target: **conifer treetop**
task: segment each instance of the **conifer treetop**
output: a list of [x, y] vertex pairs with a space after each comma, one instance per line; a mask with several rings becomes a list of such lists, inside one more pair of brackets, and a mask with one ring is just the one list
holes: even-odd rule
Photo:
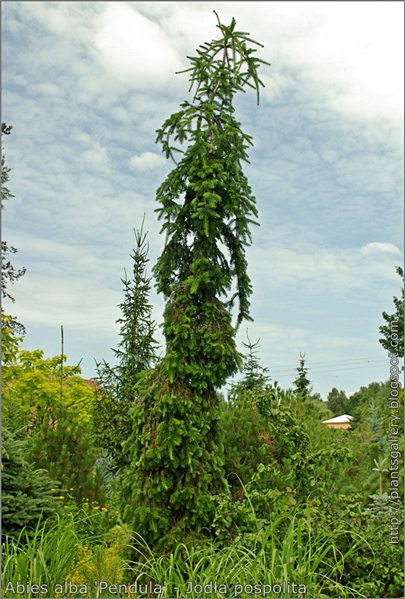
[[[270, 64], [255, 55], [256, 49], [249, 47], [248, 42], [261, 47], [244, 32], [235, 31], [235, 18], [228, 27], [220, 22], [217, 14], [218, 25], [223, 37], [200, 46], [195, 57], [189, 57], [193, 66], [181, 72], [190, 72], [190, 89], [195, 88], [192, 104], [188, 101], [181, 103], [181, 110], [171, 115], [157, 131], [157, 143], [162, 143], [162, 151], [175, 162], [176, 166], [158, 189], [156, 197], [161, 206], [156, 210], [159, 220], [163, 220], [162, 232], [166, 234], [165, 248], [154, 269], [158, 289], [168, 300], [185, 284], [193, 294], [203, 296], [206, 292], [217, 298], [228, 296], [235, 281], [237, 291], [224, 305], [231, 309], [237, 297], [239, 303], [237, 326], [245, 319], [250, 320], [248, 298], [252, 292], [244, 249], [252, 243], [250, 227], [258, 216], [255, 200], [241, 166], [241, 162], [248, 162], [247, 148], [253, 145], [251, 136], [243, 132], [240, 124], [234, 117], [233, 96], [247, 86], [256, 90], [258, 101], [260, 87], [264, 85], [258, 74], [259, 66]], [[174, 151], [183, 155], [178, 164], [174, 157]], [[187, 147], [183, 150], [177, 146], [185, 143]]]
[[200, 45], [201, 49], [197, 49], [197, 57], [188, 57], [194, 65], [190, 68], [177, 73], [191, 72], [190, 81], [190, 90], [197, 82], [197, 87], [194, 97], [194, 101], [202, 101], [205, 95], [208, 99], [208, 103], [212, 104], [216, 96], [225, 98], [237, 91], [245, 92], [244, 84], [256, 90], [257, 96], [257, 104], [259, 104], [259, 92], [260, 86], [265, 86], [258, 76], [258, 67], [262, 64], [270, 65], [271, 64], [252, 55], [257, 49], [247, 47], [246, 41], [261, 47], [265, 46], [250, 38], [248, 33], [235, 31], [236, 21], [233, 17], [230, 26], [223, 25], [219, 19], [218, 14], [214, 11], [218, 21], [217, 26], [223, 35], [221, 39]]
[[[258, 75], [258, 70], [261, 64], [270, 66], [270, 63], [253, 55], [257, 49], [247, 47], [247, 41], [263, 48], [260, 43], [250, 38], [248, 33], [235, 31], [236, 22], [233, 17], [230, 26], [223, 25], [219, 19], [218, 14], [214, 11], [218, 21], [217, 26], [223, 35], [221, 39], [201, 44], [195, 57], [187, 56], [193, 65], [189, 68], [175, 74], [190, 73], [190, 91], [196, 86], [193, 103], [185, 102], [181, 105], [184, 110], [172, 115], [157, 132], [158, 136], [156, 141], [162, 143], [164, 152], [174, 160], [173, 151], [182, 152], [179, 148], [170, 146], [170, 139], [173, 134], [175, 140], [181, 143], [187, 140], [194, 124], [199, 129], [212, 126], [213, 115], [215, 111], [233, 113], [232, 99], [235, 93], [240, 91], [245, 93], [245, 85], [256, 90], [257, 104], [260, 100], [260, 86], [265, 87]], [[244, 136], [245, 140], [252, 146], [251, 136]], [[213, 130], [210, 137], [214, 138]], [[197, 123], [193, 122], [197, 116]]]

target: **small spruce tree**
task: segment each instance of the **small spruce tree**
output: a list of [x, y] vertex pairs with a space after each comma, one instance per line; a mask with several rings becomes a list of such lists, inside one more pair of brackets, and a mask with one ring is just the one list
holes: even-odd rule
[[275, 398], [275, 389], [269, 385], [270, 377], [266, 374], [269, 370], [262, 366], [258, 355], [259, 341], [252, 343], [247, 332], [247, 341], [241, 344], [249, 351], [243, 356], [240, 370], [243, 375], [241, 379], [231, 384], [228, 394], [228, 401], [222, 403], [222, 423], [225, 461], [224, 465], [226, 476], [234, 498], [241, 498], [244, 493], [244, 488], [249, 482], [259, 465], [271, 463], [273, 444], [267, 429], [267, 419], [261, 411], [262, 404], [276, 403]]
[[240, 369], [244, 376], [239, 382], [235, 383], [231, 386], [230, 395], [234, 396], [239, 393], [244, 391], [253, 389], [262, 391], [271, 379], [267, 374], [268, 370], [266, 367], [261, 366], [259, 357], [258, 356], [259, 340], [254, 343], [251, 342], [247, 330], [247, 342], [242, 342], [242, 344], [248, 351], [247, 355], [244, 356], [241, 368]]
[[1, 480], [2, 502], [2, 535], [17, 536], [22, 528], [26, 527], [27, 531], [34, 530], [41, 517], [50, 518], [61, 511], [52, 489], [59, 486], [51, 480], [46, 470], [37, 468], [28, 458], [29, 448], [29, 439], [27, 435], [25, 426], [17, 428], [18, 419], [14, 410], [8, 410], [3, 416], [2, 427], [2, 465]]
[[306, 401], [310, 396], [311, 391], [310, 382], [307, 377], [308, 370], [305, 366], [305, 354], [300, 354], [300, 366], [296, 369], [298, 374], [294, 382], [295, 387], [294, 392], [297, 398], [302, 401]]
[[118, 362], [114, 367], [105, 361], [97, 364], [97, 379], [99, 386], [96, 392], [96, 401], [94, 407], [93, 432], [98, 446], [108, 451], [119, 469], [128, 464], [128, 456], [123, 450], [123, 444], [130, 436], [132, 429], [132, 420], [129, 411], [136, 393], [135, 389], [140, 373], [151, 368], [158, 358], [156, 354], [158, 342], [153, 338], [156, 326], [152, 316], [152, 305], [148, 302], [151, 288], [151, 277], [147, 276], [146, 266], [148, 262], [149, 245], [146, 241], [147, 233], [143, 233], [143, 222], [141, 229], [135, 232], [135, 249], [131, 257], [133, 261], [133, 277], [131, 281], [126, 275], [122, 280], [125, 298], [120, 307], [122, 315], [117, 321], [120, 326], [121, 339], [117, 349], [112, 349]]
[[[202, 45], [191, 59], [191, 88], [195, 86], [193, 101], [182, 103], [180, 111], [172, 115], [157, 132], [167, 158], [182, 150], [171, 146], [171, 140], [188, 143], [180, 161], [157, 190], [158, 212], [166, 237], [164, 249], [154, 268], [158, 291], [164, 294], [166, 301], [163, 330], [166, 340], [166, 353], [161, 363], [145, 377], [133, 410], [134, 426], [130, 441], [133, 471], [137, 478], [127, 477], [126, 514], [138, 531], [152, 543], [169, 532], [178, 537], [186, 530], [198, 531], [211, 524], [214, 510], [212, 495], [226, 490], [219, 423], [220, 416], [218, 390], [241, 365], [230, 311], [236, 298], [240, 304], [236, 326], [249, 317], [249, 299], [251, 288], [245, 251], [251, 240], [249, 228], [257, 214], [254, 198], [240, 163], [248, 160], [246, 148], [253, 143], [234, 117], [233, 97], [247, 86], [256, 90], [258, 100], [261, 81], [258, 75], [258, 67], [266, 62], [256, 57], [249, 43], [259, 45], [242, 32], [237, 31], [234, 18], [229, 26], [222, 25], [217, 16], [221, 38]], [[228, 301], [224, 297], [229, 294], [235, 281], [236, 292]]]

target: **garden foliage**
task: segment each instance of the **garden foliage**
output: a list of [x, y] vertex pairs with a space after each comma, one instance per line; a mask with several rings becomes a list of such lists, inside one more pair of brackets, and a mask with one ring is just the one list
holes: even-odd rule
[[[217, 22], [222, 38], [200, 46], [189, 70], [194, 96], [156, 132], [167, 157], [180, 153], [179, 161], [157, 191], [158, 213], [167, 241], [152, 273], [166, 301], [163, 326], [167, 351], [161, 359], [156, 354], [155, 329], [149, 297], [152, 282], [146, 271], [148, 248], [143, 228], [136, 233], [132, 280], [125, 275], [116, 366], [100, 362], [95, 392], [81, 379], [79, 367], [64, 366], [65, 357], [44, 358], [42, 350], [24, 351], [11, 317], [2, 315], [3, 411], [2, 484], [3, 563], [2, 578], [4, 597], [22, 596], [8, 587], [24, 583], [46, 585], [42, 597], [140, 597], [133, 585], [162, 583], [161, 591], [151, 591], [147, 596], [172, 597], [192, 596], [191, 586], [199, 585], [198, 597], [234, 596], [235, 585], [241, 585], [240, 597], [280, 597], [280, 592], [262, 587], [295, 583], [306, 588], [294, 592], [286, 587], [284, 597], [403, 597], [403, 513], [397, 509], [398, 543], [388, 543], [393, 510], [390, 500], [388, 382], [374, 382], [349, 396], [333, 387], [326, 403], [311, 390], [305, 354], [301, 354], [293, 390], [281, 388], [259, 361], [259, 343], [245, 342], [246, 356], [236, 351], [236, 329], [249, 315], [250, 284], [245, 251], [250, 242], [250, 227], [257, 215], [255, 201], [241, 167], [251, 141], [234, 118], [233, 97], [247, 86], [259, 93], [258, 67], [265, 62], [255, 56], [248, 34], [237, 31], [234, 19], [229, 27]], [[354, 416], [351, 430], [330, 430], [322, 421], [342, 411]], [[222, 392], [229, 376], [240, 375], [230, 386], [226, 401]], [[113, 593], [96, 587], [102, 580], [118, 588]], [[56, 581], [66, 582], [71, 590], [54, 592]], [[398, 416], [403, 420], [403, 389], [398, 396]], [[236, 300], [239, 307], [234, 325], [231, 310]], [[403, 449], [403, 425], [401, 421], [398, 442]], [[399, 488], [403, 485], [403, 466], [399, 471]], [[172, 139], [185, 149], [173, 147]]]
[[114, 352], [117, 364], [112, 366], [105, 361], [97, 364], [97, 380], [96, 399], [93, 409], [93, 432], [97, 445], [109, 453], [118, 469], [128, 464], [129, 460], [123, 446], [130, 436], [132, 429], [132, 421], [130, 412], [136, 393], [135, 389], [141, 373], [150, 369], [157, 360], [157, 344], [154, 335], [156, 325], [152, 318], [152, 306], [149, 302], [149, 295], [151, 287], [151, 278], [147, 274], [148, 252], [147, 233], [143, 233], [143, 224], [140, 230], [135, 231], [135, 249], [131, 257], [133, 261], [133, 276], [131, 280], [126, 277], [122, 281], [124, 288], [124, 301], [120, 304], [121, 316], [117, 322], [120, 326], [120, 342]]
[[52, 489], [55, 486], [48, 473], [45, 469], [39, 469], [27, 460], [29, 440], [26, 434], [26, 427], [16, 427], [16, 421], [7, 415], [3, 415], [2, 428], [2, 467], [1, 480], [2, 502], [2, 534], [14, 537], [18, 536], [21, 530], [33, 531], [41, 517], [51, 518], [60, 511], [59, 506]]
[[[249, 297], [251, 293], [245, 250], [251, 239], [249, 227], [257, 213], [255, 202], [240, 163], [247, 160], [246, 150], [251, 141], [234, 118], [233, 97], [247, 85], [256, 90], [258, 98], [261, 82], [257, 70], [264, 61], [256, 57], [250, 44], [257, 44], [244, 33], [238, 32], [234, 18], [229, 27], [217, 22], [222, 38], [200, 46], [191, 61], [190, 80], [194, 93], [192, 102], [187, 101], [159, 128], [157, 139], [168, 157], [180, 152], [180, 160], [157, 191], [158, 214], [166, 240], [164, 249], [153, 270], [158, 289], [166, 298], [163, 327], [166, 343], [166, 354], [154, 370], [146, 374], [140, 387], [133, 411], [133, 428], [130, 444], [133, 478], [126, 483], [127, 490], [131, 484], [134, 490], [128, 495], [127, 518], [132, 517], [133, 525], [151, 542], [171, 532], [181, 536], [186, 529], [198, 530], [208, 526], [213, 516], [212, 495], [227, 490], [223, 467], [219, 398], [216, 392], [238, 368], [240, 363], [230, 309], [237, 298], [239, 307], [236, 325], [249, 318]], [[234, 282], [237, 290], [230, 300], [225, 300]], [[173, 140], [188, 147], [184, 151], [171, 145]]]

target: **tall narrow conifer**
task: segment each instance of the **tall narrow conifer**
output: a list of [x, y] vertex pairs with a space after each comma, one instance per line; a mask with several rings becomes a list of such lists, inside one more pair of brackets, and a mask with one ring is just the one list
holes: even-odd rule
[[[133, 412], [134, 426], [131, 440], [132, 464], [137, 481], [128, 476], [127, 485], [133, 489], [128, 497], [126, 515], [133, 518], [137, 530], [152, 542], [168, 532], [200, 529], [210, 524], [213, 506], [212, 495], [226, 489], [219, 426], [219, 400], [217, 391], [241, 364], [235, 341], [236, 329], [244, 319], [249, 319], [249, 297], [252, 291], [247, 271], [246, 248], [251, 242], [250, 226], [257, 216], [255, 201], [241, 166], [242, 161], [248, 162], [247, 149], [253, 142], [234, 117], [233, 97], [247, 86], [255, 90], [259, 102], [259, 89], [263, 84], [258, 75], [259, 65], [267, 63], [256, 56], [251, 44], [261, 46], [246, 33], [237, 31], [235, 19], [226, 27], [217, 17], [221, 38], [201, 45], [187, 70], [194, 93], [193, 101], [181, 103], [181, 110], [171, 115], [157, 132], [157, 140], [168, 158], [180, 152], [180, 160], [157, 191], [158, 213], [166, 239], [163, 251], [154, 268], [158, 291], [164, 294], [166, 301], [163, 329], [166, 340], [166, 353], [160, 365], [146, 376]], [[237, 299], [236, 328], [232, 323], [231, 309]], [[186, 146], [184, 150], [172, 146], [177, 142]]]
[[105, 361], [97, 364], [97, 380], [99, 384], [94, 408], [93, 431], [98, 446], [108, 451], [113, 458], [117, 467], [122, 467], [127, 464], [127, 457], [123, 451], [123, 443], [127, 440], [132, 428], [132, 421], [129, 412], [135, 396], [135, 386], [142, 371], [150, 369], [157, 360], [157, 342], [154, 338], [155, 323], [152, 317], [152, 305], [148, 302], [151, 288], [151, 277], [148, 277], [147, 269], [149, 245], [146, 240], [147, 236], [143, 229], [143, 222], [140, 230], [135, 231], [135, 248], [131, 256], [133, 263], [133, 275], [131, 281], [126, 274], [122, 282], [124, 286], [124, 301], [120, 304], [121, 316], [117, 321], [120, 326], [120, 341], [117, 349], [113, 350], [118, 363], [112, 366]]

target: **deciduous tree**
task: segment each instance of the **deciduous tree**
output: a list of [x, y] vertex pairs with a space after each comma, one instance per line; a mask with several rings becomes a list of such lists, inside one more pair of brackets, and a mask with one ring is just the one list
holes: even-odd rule
[[379, 327], [379, 331], [383, 336], [379, 341], [384, 348], [391, 353], [403, 358], [404, 356], [404, 272], [401, 267], [397, 267], [396, 271], [402, 280], [401, 298], [393, 296], [393, 300], [395, 308], [395, 313], [390, 315], [385, 312], [382, 313], [383, 318], [387, 324]]
[[[23, 350], [13, 345], [9, 351], [13, 351], [13, 359], [9, 359], [3, 368], [2, 387], [3, 397], [18, 407], [28, 427], [33, 429], [49, 417], [53, 420], [57, 419], [57, 412], [62, 406], [71, 417], [86, 424], [90, 423], [94, 395], [93, 391], [79, 375], [81, 371], [79, 366], [72, 366], [64, 365], [62, 375], [61, 362], [61, 355], [50, 358], [43, 358], [43, 350], [38, 349], [33, 351]], [[66, 361], [66, 355], [62, 359]]]
[[339, 392], [337, 388], [333, 388], [328, 394], [327, 399], [327, 403], [328, 407], [332, 412], [335, 416], [345, 414], [347, 411], [348, 403], [348, 399], [345, 392], [341, 390]]
[[[13, 283], [26, 273], [26, 268], [18, 269], [15, 268], [8, 256], [17, 252], [16, 248], [8, 245], [6, 241], [2, 240], [1, 245], [2, 257], [1, 280], [1, 285], [2, 297], [10, 299], [14, 303], [14, 299], [8, 291], [6, 286], [10, 283]], [[1, 209], [4, 209], [4, 202], [14, 196], [6, 185], [9, 180], [9, 174], [11, 170], [6, 163], [6, 158], [2, 147], [1, 166]], [[12, 127], [2, 123], [1, 131], [1, 135], [10, 135]], [[17, 329], [18, 331], [23, 332], [24, 328], [22, 325], [14, 320], [12, 320], [13, 327]]]

